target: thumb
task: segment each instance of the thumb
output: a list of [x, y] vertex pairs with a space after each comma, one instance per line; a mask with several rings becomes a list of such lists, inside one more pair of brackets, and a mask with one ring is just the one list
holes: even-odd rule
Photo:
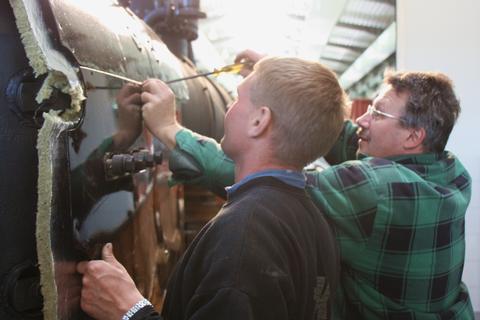
[[111, 243], [107, 243], [103, 246], [102, 251], [102, 259], [108, 263], [111, 264], [119, 264], [113, 253], [113, 247]]

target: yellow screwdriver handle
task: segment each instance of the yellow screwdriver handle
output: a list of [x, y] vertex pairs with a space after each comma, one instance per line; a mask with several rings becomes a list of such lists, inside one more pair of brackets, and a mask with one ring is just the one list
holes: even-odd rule
[[237, 74], [245, 67], [249, 67], [250, 69], [253, 65], [253, 63], [249, 61], [243, 61], [241, 62], [225, 66], [219, 69], [215, 69], [213, 74], [215, 75], [219, 75], [221, 73], [226, 73]]

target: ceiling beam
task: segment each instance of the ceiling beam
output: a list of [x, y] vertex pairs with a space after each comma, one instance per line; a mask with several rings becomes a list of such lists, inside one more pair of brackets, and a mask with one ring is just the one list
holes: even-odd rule
[[396, 6], [396, 0], [369, 0], [367, 1], [381, 3], [389, 4], [393, 6]]
[[350, 50], [359, 54], [363, 53], [367, 48], [367, 47], [352, 46], [336, 43], [330, 42], [330, 41], [325, 45], [329, 46], [341, 48]]
[[346, 71], [348, 67], [346, 68], [343, 67], [339, 65], [327, 65], [329, 68], [336, 72], [339, 76]]
[[320, 59], [322, 60], [334, 62], [341, 63], [345, 65], [347, 67], [352, 63], [356, 60], [355, 59], [351, 60], [347, 60], [335, 58], [322, 56]]
[[362, 55], [358, 57], [354, 63], [340, 76], [339, 81], [343, 88], [347, 89], [362, 78], [378, 65], [388, 58], [390, 56], [396, 52], [396, 24], [394, 21], [369, 47]]
[[336, 25], [336, 27], [340, 27], [357, 30], [366, 32], [374, 35], [378, 35], [382, 33], [384, 29], [384, 28], [375, 27], [371, 27], [363, 26], [355, 24], [342, 22], [338, 22]]

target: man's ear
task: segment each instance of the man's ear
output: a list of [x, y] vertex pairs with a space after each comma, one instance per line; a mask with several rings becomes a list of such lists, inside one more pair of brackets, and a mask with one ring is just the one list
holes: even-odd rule
[[256, 109], [252, 115], [250, 119], [249, 124], [248, 135], [253, 138], [260, 136], [266, 132], [267, 132], [270, 127], [272, 123], [272, 112], [270, 108], [266, 106], [261, 106]]
[[404, 144], [405, 149], [412, 150], [417, 148], [419, 149], [423, 149], [423, 143], [426, 137], [426, 132], [424, 128], [411, 128], [407, 130], [409, 130], [409, 134]]

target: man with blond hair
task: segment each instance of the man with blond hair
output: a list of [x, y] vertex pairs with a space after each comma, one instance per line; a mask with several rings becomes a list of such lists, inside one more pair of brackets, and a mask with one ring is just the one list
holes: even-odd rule
[[[318, 63], [295, 58], [271, 58], [263, 59], [257, 63], [254, 70], [238, 87], [238, 98], [229, 108], [225, 118], [225, 132], [220, 146], [229, 159], [222, 154], [222, 160], [235, 163], [234, 184], [227, 189], [227, 201], [216, 217], [201, 230], [179, 262], [169, 282], [162, 313], [164, 319], [330, 319], [332, 295], [336, 292], [339, 267], [335, 238], [327, 222], [306, 193], [306, 181], [301, 169], [331, 149], [342, 128], [346, 98], [333, 72]], [[138, 291], [125, 270], [113, 256], [111, 245], [106, 245], [103, 251], [103, 260], [79, 263], [77, 270], [83, 274], [82, 309], [93, 317], [104, 319], [160, 319], [160, 317]], [[195, 139], [197, 143], [214, 143], [183, 128], [175, 120], [174, 95], [164, 83], [158, 80], [147, 80], [143, 85], [143, 117], [147, 128], [170, 148], [175, 147], [175, 134], [182, 132]]]

